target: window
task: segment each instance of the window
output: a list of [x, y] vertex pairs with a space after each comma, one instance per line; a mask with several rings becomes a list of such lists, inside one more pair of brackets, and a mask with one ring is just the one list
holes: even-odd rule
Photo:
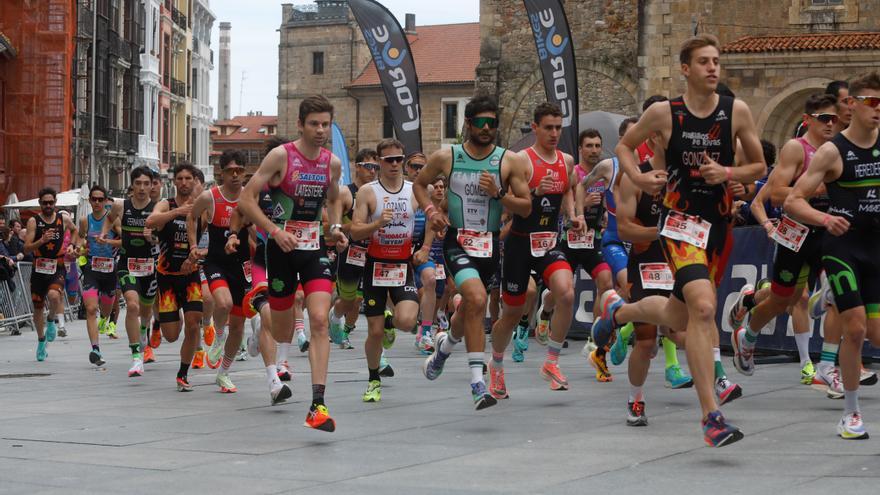
[[458, 103], [443, 103], [444, 110], [443, 114], [444, 116], [443, 135], [443, 139], [447, 139], [456, 140], [458, 133]]
[[319, 75], [324, 73], [324, 52], [313, 52], [313, 75]]
[[811, 3], [812, 6], [826, 6], [843, 5], [843, 0], [812, 0]]
[[198, 99], [198, 69], [194, 68], [192, 70], [192, 76], [191, 97], [193, 100]]
[[383, 121], [382, 126], [383, 131], [382, 138], [390, 138], [394, 137], [394, 127], [393, 120], [390, 108], [391, 107], [385, 106], [383, 108]]

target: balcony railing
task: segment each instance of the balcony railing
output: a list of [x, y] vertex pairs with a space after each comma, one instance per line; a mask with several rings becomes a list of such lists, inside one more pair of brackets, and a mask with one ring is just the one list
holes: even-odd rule
[[174, 166], [178, 165], [182, 163], [189, 162], [189, 154], [185, 153], [177, 152], [170, 152], [170, 166]]
[[172, 19], [174, 23], [178, 25], [182, 30], [187, 30], [187, 16], [180, 11], [176, 8], [172, 8]]
[[109, 128], [109, 134], [108, 145], [110, 149], [116, 150], [122, 152], [126, 152], [130, 150], [137, 150], [138, 146], [138, 136], [136, 132], [129, 130], [114, 128]]
[[171, 78], [171, 92], [176, 95], [185, 98], [187, 94], [187, 87], [186, 82]]

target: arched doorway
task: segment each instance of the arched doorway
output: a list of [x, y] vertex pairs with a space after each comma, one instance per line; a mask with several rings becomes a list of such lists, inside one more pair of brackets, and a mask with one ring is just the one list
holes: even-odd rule
[[794, 130], [803, 117], [803, 106], [808, 97], [817, 93], [823, 93], [826, 86], [831, 80], [826, 78], [808, 78], [790, 84], [771, 99], [766, 104], [756, 119], [757, 126], [761, 137], [771, 142], [779, 148], [789, 139], [793, 136]]

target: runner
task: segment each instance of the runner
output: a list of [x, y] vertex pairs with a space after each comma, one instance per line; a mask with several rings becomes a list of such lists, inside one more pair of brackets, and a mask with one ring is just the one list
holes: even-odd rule
[[[687, 358], [701, 405], [704, 440], [711, 446], [724, 446], [742, 438], [742, 433], [737, 427], [727, 424], [718, 407], [713, 389], [713, 352], [715, 356], [716, 390], [720, 390], [722, 402], [733, 394], [720, 366], [720, 351], [712, 350], [717, 346], [718, 330], [715, 323], [717, 286], [723, 274], [731, 248], [732, 200], [728, 182], [750, 182], [764, 175], [766, 169], [761, 153], [761, 146], [747, 104], [715, 93], [720, 70], [718, 40], [710, 34], [701, 34], [685, 41], [680, 52], [681, 69], [687, 83], [686, 94], [671, 101], [653, 104], [627, 133], [616, 148], [621, 168], [638, 187], [649, 194], [656, 194], [666, 185], [660, 224], [661, 245], [675, 279], [671, 298], [649, 297], [628, 305], [612, 290], [600, 297], [603, 316], [592, 327], [597, 346], [609, 341], [611, 328], [632, 321], [651, 323], [688, 331]], [[635, 161], [634, 149], [653, 133], [661, 134], [666, 169], [640, 172]], [[746, 155], [746, 164], [734, 167], [734, 147], [738, 138]]]
[[[443, 252], [443, 247], [446, 231], [434, 232], [434, 238], [431, 244], [430, 259], [434, 262], [436, 278], [435, 285], [435, 293], [437, 302], [433, 330], [435, 336], [440, 331], [446, 331], [448, 327], [448, 319], [446, 315], [446, 308], [453, 284], [447, 282], [447, 270]], [[447, 188], [446, 179], [439, 175], [433, 180], [431, 194], [431, 202], [435, 208], [445, 214], [446, 212], [444, 203]]]
[[[840, 318], [843, 334], [839, 358], [844, 391], [845, 409], [837, 428], [838, 435], [845, 439], [869, 438], [862, 419], [858, 401], [861, 351], [866, 336], [874, 346], [880, 346], [880, 263], [877, 258], [877, 247], [880, 236], [880, 201], [877, 194], [880, 180], [880, 75], [874, 71], [851, 82], [847, 103], [852, 116], [849, 127], [817, 150], [806, 171], [798, 180], [784, 204], [785, 210], [797, 220], [815, 226], [824, 226], [827, 232], [822, 241], [822, 261]], [[829, 207], [825, 213], [809, 204], [809, 199], [824, 182], [829, 198]]]
[[[553, 296], [555, 304], [548, 335], [543, 338], [548, 342], [547, 356], [540, 372], [541, 376], [550, 383], [551, 390], [568, 390], [568, 380], [558, 367], [558, 359], [570, 325], [574, 300], [572, 270], [557, 240], [559, 219], [564, 212], [572, 221], [572, 230], [576, 236], [584, 236], [583, 216], [575, 216], [571, 185], [574, 162], [573, 157], [557, 149], [563, 126], [563, 114], [557, 105], [543, 102], [535, 108], [532, 129], [536, 137], [535, 145], [519, 153], [519, 157], [529, 162], [528, 172], [531, 201], [530, 213], [524, 216], [514, 212], [510, 233], [505, 243], [502, 265], [502, 313], [492, 330], [492, 359], [489, 366], [490, 383], [489, 390], [495, 399], [508, 399], [504, 375], [503, 358], [514, 328], [525, 312], [526, 292], [530, 277], [530, 271], [534, 271]], [[541, 341], [536, 328], [536, 340]]]
[[[324, 398], [330, 347], [328, 325], [332, 286], [329, 260], [321, 249], [320, 222], [322, 206], [326, 200], [330, 223], [330, 236], [341, 250], [347, 246], [347, 239], [342, 231], [338, 183], [341, 171], [341, 161], [322, 146], [329, 140], [334, 108], [327, 99], [319, 95], [305, 98], [299, 106], [298, 125], [303, 137], [270, 152], [246, 187], [242, 199], [241, 208], [247, 218], [253, 219], [256, 226], [270, 233], [266, 251], [272, 333], [277, 342], [290, 342], [294, 293], [299, 282], [303, 285], [312, 339], [309, 349], [312, 383], [312, 403], [304, 426], [330, 432], [335, 431], [335, 421], [330, 417]], [[271, 188], [272, 204], [272, 219], [263, 214], [258, 203], [259, 194], [267, 185]]]
[[[245, 293], [250, 289], [243, 270], [243, 263], [250, 259], [247, 229], [229, 231], [232, 214], [238, 205], [245, 169], [245, 157], [240, 151], [227, 150], [220, 156], [219, 163], [222, 176], [222, 185], [210, 188], [197, 197], [187, 218], [188, 230], [188, 242], [191, 247], [190, 259], [196, 263], [201, 253], [197, 246], [199, 218], [207, 211], [208, 248], [204, 258], [203, 268], [214, 302], [214, 321], [216, 332], [215, 338], [207, 353], [208, 363], [222, 362], [216, 377], [216, 383], [222, 393], [234, 393], [238, 390], [229, 377], [228, 372], [242, 344], [245, 318], [242, 305]], [[226, 251], [227, 239], [238, 239], [237, 249], [233, 254]]]
[[[70, 216], [56, 208], [56, 190], [47, 187], [40, 190], [38, 194], [40, 212], [28, 220], [24, 249], [24, 254], [33, 254], [34, 258], [30, 287], [33, 306], [33, 319], [38, 339], [36, 357], [37, 361], [44, 361], [48, 355], [46, 343], [54, 341], [60, 329], [64, 327], [63, 295], [65, 284], [66, 269], [63, 260], [62, 240], [66, 232], [71, 232], [76, 239], [77, 228]], [[46, 324], [44, 311], [47, 298], [49, 303], [50, 319]], [[70, 244], [67, 249], [71, 253], [75, 250]]]
[[[210, 289], [202, 268], [202, 264], [198, 262], [198, 271], [200, 282], [200, 290], [202, 297], [202, 318], [198, 343], [191, 365], [191, 369], [201, 369], [206, 365], [207, 357], [203, 344], [209, 346], [213, 344], [215, 333], [212, 321], [213, 309], [213, 299], [210, 293]], [[208, 235], [205, 227], [206, 222], [203, 214], [198, 227], [200, 233], [198, 246], [199, 252], [199, 260], [203, 259], [207, 252], [208, 242]], [[192, 195], [195, 199], [203, 193], [205, 184], [205, 177], [203, 172], [197, 168], [195, 172], [195, 184]], [[221, 363], [215, 362], [212, 368], [216, 368]]]
[[[444, 257], [460, 297], [456, 298], [460, 303], [451, 320], [450, 330], [437, 337], [434, 353], [424, 362], [423, 371], [428, 380], [434, 380], [442, 373], [445, 362], [459, 340], [465, 337], [472, 395], [476, 411], [498, 403], [487, 390], [483, 377], [485, 338], [484, 324], [487, 302], [487, 287], [499, 261], [498, 237], [502, 207], [522, 216], [529, 216], [531, 205], [527, 182], [528, 164], [518, 156], [494, 145], [499, 121], [497, 101], [488, 95], [477, 95], [464, 107], [468, 139], [464, 143], [433, 152], [414, 186], [414, 194], [432, 229], [440, 231], [449, 226], [445, 237]], [[448, 215], [441, 213], [431, 202], [427, 187], [440, 174], [448, 178], [449, 187], [447, 191]]]
[[[415, 210], [413, 238], [413, 252], [411, 263], [414, 268], [414, 275], [415, 285], [419, 293], [419, 309], [422, 316], [416, 332], [415, 349], [424, 355], [432, 354], [434, 347], [434, 342], [431, 335], [437, 302], [437, 267], [431, 256], [432, 247], [436, 233], [431, 229], [427, 229], [425, 214], [421, 208]], [[414, 183], [427, 161], [426, 156], [419, 151], [408, 156], [405, 162], [405, 172], [408, 181]]]
[[128, 199], [115, 201], [108, 215], [108, 221], [104, 223], [98, 243], [107, 243], [110, 229], [118, 226], [122, 232], [121, 238], [122, 242], [117, 261], [117, 275], [126, 305], [125, 325], [132, 357], [133, 364], [128, 373], [129, 377], [138, 377], [144, 373], [144, 349], [157, 288], [157, 284], [154, 273], [155, 263], [152, 244], [153, 238], [153, 231], [145, 226], [146, 219], [156, 205], [150, 198], [152, 172], [144, 165], [132, 170], [130, 176], [132, 187], [132, 196]]
[[101, 234], [109, 213], [105, 206], [109, 198], [106, 189], [96, 184], [91, 187], [89, 194], [90, 213], [81, 219], [79, 227], [81, 260], [82, 282], [82, 300], [86, 315], [87, 330], [91, 346], [89, 361], [97, 366], [102, 366], [105, 362], [99, 347], [99, 330], [104, 329], [113, 307], [117, 289], [117, 278], [115, 274], [115, 249], [121, 243], [114, 238], [103, 244], [97, 241]]
[[419, 308], [419, 300], [413, 277], [413, 270], [409, 260], [413, 253], [414, 220], [416, 205], [412, 193], [412, 183], [404, 179], [403, 164], [405, 158], [403, 145], [395, 139], [385, 139], [378, 144], [376, 150], [380, 165], [378, 180], [368, 183], [360, 188], [352, 219], [351, 235], [354, 242], [370, 238], [364, 269], [363, 291], [366, 304], [364, 311], [368, 325], [368, 334], [365, 343], [365, 352], [369, 375], [368, 387], [363, 396], [363, 402], [377, 402], [381, 400], [380, 356], [386, 340], [385, 311], [389, 295], [393, 306], [393, 326], [401, 328], [414, 328]]
[[169, 342], [176, 342], [181, 332], [180, 312], [183, 311], [183, 325], [184, 337], [180, 350], [180, 364], [176, 379], [177, 389], [180, 393], [194, 390], [188, 380], [188, 371], [200, 341], [200, 321], [202, 317], [202, 306], [201, 287], [197, 265], [190, 255], [190, 244], [187, 234], [187, 217], [192, 210], [195, 197], [193, 193], [197, 183], [195, 167], [190, 164], [178, 164], [173, 170], [176, 195], [172, 198], [160, 201], [146, 220], [146, 226], [157, 233], [160, 250], [157, 266], [158, 306], [162, 337]]

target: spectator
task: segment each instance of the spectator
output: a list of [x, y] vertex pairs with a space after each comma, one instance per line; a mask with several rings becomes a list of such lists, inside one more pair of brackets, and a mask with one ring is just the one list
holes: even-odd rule
[[10, 290], [14, 290], [15, 286], [11, 279], [15, 274], [17, 269], [15, 261], [10, 255], [9, 251], [7, 249], [7, 242], [12, 233], [10, 228], [4, 225], [0, 227], [0, 254], [0, 282], [5, 281], [9, 282], [10, 286]]
[[10, 256], [20, 262], [24, 257], [24, 243], [23, 239], [24, 235], [22, 221], [15, 219], [10, 222], [10, 232], [8, 236], [3, 238], [5, 245]]

